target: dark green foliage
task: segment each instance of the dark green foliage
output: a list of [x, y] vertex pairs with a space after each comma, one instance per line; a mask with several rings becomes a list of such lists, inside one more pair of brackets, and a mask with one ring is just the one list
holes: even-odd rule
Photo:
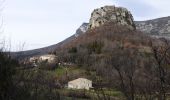
[[68, 53], [77, 53], [77, 48], [75, 47], [71, 47], [73, 48], [69, 49]]
[[9, 100], [13, 98], [13, 94], [12, 92], [15, 88], [13, 82], [13, 77], [15, 73], [15, 69], [18, 65], [18, 62], [14, 60], [12, 60], [8, 54], [1, 52], [0, 53], [0, 100]]
[[99, 54], [101, 53], [103, 45], [103, 44], [104, 43], [95, 41], [91, 43], [90, 42], [87, 46], [88, 52], [90, 54], [94, 53]]
[[58, 64], [53, 62], [54, 63], [49, 63], [48, 60], [44, 60], [46, 61], [42, 61], [36, 64], [38, 64], [37, 68], [38, 66], [40, 69], [47, 70], [55, 70], [58, 66]]
[[[55, 82], [54, 78], [50, 75], [49, 75], [43, 70], [39, 69], [36, 69], [32, 70], [23, 70], [24, 74], [24, 76], [22, 76], [22, 80], [23, 79], [21, 83], [22, 83], [22, 85], [18, 85], [17, 88], [18, 88], [17, 91], [16, 97], [17, 99], [15, 100], [60, 100], [60, 96], [59, 95], [55, 84], [53, 83]], [[19, 73], [22, 74], [22, 72]]]
[[[43, 70], [39, 69], [22, 69], [22, 67], [19, 67], [19, 62], [10, 58], [9, 54], [2, 52], [0, 52], [0, 100], [60, 100], [60, 96], [57, 90], [57, 85], [55, 85], [55, 82], [54, 77], [51, 76]], [[53, 67], [52, 64], [51, 67]]]

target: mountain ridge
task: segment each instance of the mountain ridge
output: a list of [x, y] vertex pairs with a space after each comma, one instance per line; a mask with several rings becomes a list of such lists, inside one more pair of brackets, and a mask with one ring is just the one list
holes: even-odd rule
[[[110, 20], [115, 23], [123, 25], [128, 25], [133, 27], [134, 25], [132, 24], [135, 24], [137, 30], [142, 31], [142, 32], [152, 36], [163, 37], [167, 38], [170, 37], [170, 16], [158, 18], [148, 20], [140, 21], [133, 21], [133, 17], [129, 11], [127, 9], [119, 7], [111, 6], [105, 6], [94, 10], [91, 15], [91, 17], [89, 21], [89, 23], [84, 23], [76, 30], [75, 34], [56, 44], [41, 48], [30, 50], [25, 51], [13, 52], [11, 53], [12, 57], [20, 59], [21, 58], [30, 57], [40, 55], [42, 55], [54, 52], [57, 48], [59, 48], [75, 39], [80, 36], [84, 34], [88, 29], [91, 26], [95, 27], [103, 24], [107, 22]], [[106, 12], [110, 12], [109, 14]], [[112, 16], [113, 15], [115, 16]]]
[[[24, 51], [14, 52], [11, 53], [13, 57], [17, 58], [21, 58], [19, 56], [25, 57], [29, 55], [30, 56], [40, 55], [44, 54], [48, 54], [49, 52], [54, 50], [64, 44], [72, 40], [73, 39], [74, 39], [79, 36], [83, 33], [86, 33], [84, 32], [88, 30], [87, 29], [88, 23], [84, 22], [76, 31], [77, 32], [68, 38], [56, 44], [52, 45], [42, 48], [35, 49], [31, 50]], [[151, 22], [155, 20], [166, 19], [170, 19], [170, 16], [166, 16], [168, 17], [164, 17], [147, 20], [141, 21], [134, 21], [136, 25], [137, 24], [138, 24], [142, 22], [149, 22], [147, 21]], [[83, 28], [87, 30], [84, 31], [83, 29], [83, 31], [81, 30], [82, 26], [87, 28]], [[141, 31], [138, 27], [137, 29]], [[157, 35], [155, 36], [161, 36], [159, 35], [155, 34]], [[163, 37], [167, 37], [168, 38], [167, 36], [163, 36]], [[144, 33], [146, 32], [144, 31], [143, 31]]]

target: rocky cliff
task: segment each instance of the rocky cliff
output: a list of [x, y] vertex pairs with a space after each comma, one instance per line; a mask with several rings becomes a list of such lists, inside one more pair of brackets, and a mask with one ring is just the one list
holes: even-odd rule
[[108, 22], [112, 22], [116, 24], [125, 25], [129, 27], [129, 28], [133, 30], [135, 29], [135, 25], [134, 23], [132, 14], [127, 9], [122, 7], [109, 6], [105, 6], [94, 10], [91, 15], [91, 17], [89, 23], [88, 29], [91, 29], [99, 26], [104, 24]]
[[83, 23], [76, 31], [75, 35], [73, 36], [77, 37], [83, 33], [85, 33], [88, 29], [88, 24], [90, 23]]
[[163, 18], [152, 19], [154, 20], [141, 21], [137, 21], [135, 22], [136, 26], [137, 29], [144, 32], [145, 33], [152, 35], [167, 37], [170, 37], [170, 17], [161, 17]]
[[[142, 21], [134, 21], [135, 25], [136, 25], [136, 29], [145, 33], [149, 35], [154, 36], [161, 37], [170, 38], [170, 16], [168, 17], [164, 17], [150, 20]], [[85, 24], [82, 26], [80, 27], [83, 29], [85, 29], [83, 32], [87, 31], [87, 26], [89, 26], [89, 25], [87, 22], [85, 26]]]

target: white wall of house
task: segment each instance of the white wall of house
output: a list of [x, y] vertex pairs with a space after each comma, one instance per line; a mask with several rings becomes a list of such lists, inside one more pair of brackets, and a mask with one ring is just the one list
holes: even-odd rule
[[39, 59], [42, 61], [46, 61], [47, 60], [49, 62], [53, 62], [56, 58], [56, 56], [54, 55], [42, 55], [42, 57], [41, 55]]
[[68, 82], [68, 88], [73, 89], [85, 89], [90, 90], [88, 89], [92, 88], [92, 81], [89, 80], [84, 78], [78, 78], [78, 79]]
[[31, 62], [35, 61], [36, 58], [34, 57], [32, 57], [28, 60]]
[[40, 55], [42, 56], [37, 56], [29, 58], [29, 62], [33, 63], [33, 67], [34, 66], [39, 62], [46, 61], [49, 63], [54, 63], [56, 60], [56, 56], [54, 55]]

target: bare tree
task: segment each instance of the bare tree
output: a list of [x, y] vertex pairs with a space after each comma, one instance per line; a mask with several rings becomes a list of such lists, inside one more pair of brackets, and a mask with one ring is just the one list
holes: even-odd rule
[[117, 50], [117, 52], [113, 52], [115, 53], [111, 55], [110, 62], [113, 68], [112, 70], [116, 70], [112, 73], [117, 72], [118, 82], [118, 84], [117, 84], [120, 89], [120, 90], [125, 96], [127, 100], [135, 100], [135, 93], [136, 95], [134, 80], [135, 82], [135, 73], [137, 64], [137, 60], [135, 56], [133, 55], [136, 55], [135, 52], [127, 50], [126, 50], [121, 49]]
[[150, 44], [153, 56], [155, 63], [156, 74], [158, 78], [158, 85], [159, 89], [158, 93], [159, 91], [158, 97], [159, 95], [159, 100], [166, 100], [166, 94], [168, 89], [167, 88], [167, 78], [166, 78], [168, 71], [167, 69], [169, 64], [168, 61], [169, 63], [169, 53], [170, 47], [169, 43], [166, 39], [162, 39], [161, 43], [159, 44], [154, 44], [154, 42], [152, 41], [150, 41]]

